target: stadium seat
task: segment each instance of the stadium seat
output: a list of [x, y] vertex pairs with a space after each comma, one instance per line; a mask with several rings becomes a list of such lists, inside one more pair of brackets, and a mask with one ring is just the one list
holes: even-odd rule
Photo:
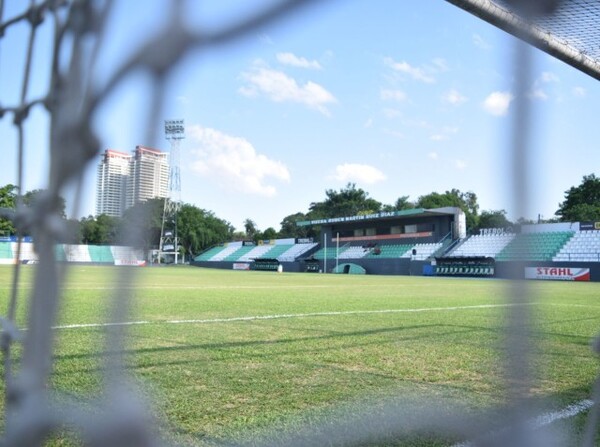
[[572, 237], [563, 245], [553, 258], [554, 261], [565, 262], [600, 262], [600, 231], [588, 230], [583, 230], [574, 233]]
[[496, 257], [497, 260], [502, 261], [533, 260], [534, 261], [551, 261], [563, 246], [575, 233], [571, 231], [554, 232], [523, 233], [516, 236]]

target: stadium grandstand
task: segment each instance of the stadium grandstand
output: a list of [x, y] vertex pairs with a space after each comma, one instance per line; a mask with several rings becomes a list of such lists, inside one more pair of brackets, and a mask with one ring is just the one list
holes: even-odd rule
[[206, 267], [243, 269], [274, 270], [278, 265], [285, 271], [309, 271], [382, 274], [411, 274], [411, 266], [422, 272], [421, 264], [451, 245], [453, 241], [466, 236], [465, 214], [458, 208], [448, 207], [435, 209], [416, 209], [297, 222], [297, 226], [319, 226], [321, 231], [318, 241], [310, 239], [284, 239], [260, 241], [238, 241], [211, 248], [195, 258], [192, 264]]
[[248, 270], [282, 270], [290, 272], [315, 272], [365, 274], [422, 275], [489, 277], [508, 278], [516, 264], [522, 270], [524, 278], [575, 280], [600, 280], [600, 222], [585, 222], [523, 225], [512, 228], [483, 228], [476, 234], [467, 236], [465, 229], [465, 215], [459, 208], [450, 208], [419, 209], [298, 222], [298, 226], [319, 225], [321, 233], [318, 241], [310, 239], [282, 239], [259, 241], [236, 241], [213, 247], [194, 258], [192, 265], [216, 268]]

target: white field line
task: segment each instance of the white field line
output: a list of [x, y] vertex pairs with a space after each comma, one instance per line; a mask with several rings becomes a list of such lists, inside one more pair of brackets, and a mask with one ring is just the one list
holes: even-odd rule
[[405, 309], [368, 310], [360, 311], [338, 311], [295, 314], [260, 315], [224, 318], [202, 319], [168, 320], [161, 320], [153, 321], [147, 320], [123, 322], [92, 323], [84, 324], [75, 324], [54, 326], [53, 329], [72, 329], [117, 326], [125, 326], [155, 324], [200, 324], [223, 323], [246, 321], [252, 321], [316, 317], [355, 315], [382, 314], [409, 313], [436, 312], [478, 309], [484, 309], [503, 308], [515, 306], [530, 305], [528, 304], [487, 304], [485, 305], [459, 306]]
[[590, 409], [595, 403], [589, 399], [585, 399], [566, 407], [561, 410], [553, 412], [545, 413], [537, 417], [530, 421], [532, 428], [537, 429], [549, 425], [555, 421], [573, 417], [581, 413]]
[[[170, 290], [196, 290], [200, 291], [209, 290], [240, 290], [287, 289], [318, 289], [339, 288], [339, 285], [266, 285], [226, 286], [193, 286], [175, 285], [170, 287]], [[105, 290], [109, 291], [130, 290], [162, 290], [166, 287], [163, 285], [150, 285], [110, 286], [96, 286], [83, 284], [79, 285], [75, 284], [70, 285], [62, 288], [62, 290]], [[34, 287], [30, 283], [29, 285], [19, 286], [20, 289], [30, 289]], [[4, 287], [0, 287], [0, 290], [11, 290], [11, 285]], [[351, 287], [355, 287], [353, 284]]]
[[[590, 409], [594, 404], [592, 400], [588, 399], [585, 399], [568, 406], [560, 410], [544, 413], [529, 420], [527, 424], [531, 429], [536, 430], [549, 425], [559, 420], [567, 419], [573, 417]], [[505, 428], [498, 431], [490, 433], [488, 436], [492, 439], [502, 433], [508, 432], [509, 428]], [[474, 447], [473, 442], [464, 442], [455, 444], [451, 447]]]

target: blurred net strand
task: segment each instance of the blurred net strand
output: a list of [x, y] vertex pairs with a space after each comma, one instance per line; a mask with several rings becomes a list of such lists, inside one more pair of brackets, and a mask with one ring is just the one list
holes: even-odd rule
[[[260, 26], [291, 13], [316, 0], [292, 0], [282, 1], [229, 27], [209, 34], [184, 28], [182, 2], [176, 3], [165, 29], [116, 69], [103, 86], [94, 84], [91, 74], [103, 43], [107, 19], [113, 5], [113, 1], [49, 0], [38, 3], [32, 0], [27, 11], [3, 22], [4, 1], [0, 0], [0, 37], [13, 25], [28, 22], [31, 27], [19, 105], [9, 107], [0, 106], [0, 117], [11, 112], [18, 135], [18, 205], [16, 213], [2, 209], [0, 214], [10, 217], [20, 235], [26, 230], [33, 234], [40, 259], [30, 303], [22, 366], [17, 376], [13, 378], [10, 346], [20, 337], [14, 320], [18, 293], [19, 263], [15, 267], [8, 316], [3, 323], [2, 344], [5, 365], [6, 403], [6, 428], [2, 445], [41, 445], [47, 436], [62, 429], [72, 429], [81, 435], [86, 445], [157, 445], [145, 406], [126, 372], [125, 357], [126, 327], [117, 325], [107, 327], [105, 341], [107, 360], [104, 372], [104, 395], [86, 404], [54, 396], [46, 389], [52, 366], [53, 334], [64, 276], [63, 268], [54, 258], [54, 244], [66, 229], [55, 211], [59, 193], [68, 181], [75, 181], [81, 186], [83, 169], [99, 153], [100, 144], [89, 124], [103, 101], [132, 72], [143, 68], [152, 74], [152, 106], [145, 120], [148, 142], [154, 142], [166, 99], [165, 83], [168, 76], [187, 53], [203, 46], [220, 44], [242, 37]], [[528, 330], [532, 316], [520, 309], [509, 316], [511, 323], [507, 328], [506, 350], [508, 370], [505, 375], [513, 406], [509, 435], [511, 445], [546, 445], [547, 438], [519, 425], [518, 420], [530, 413], [520, 391], [527, 389], [532, 379], [527, 373], [532, 356]], [[489, 437], [490, 427], [484, 423], [474, 426], [472, 419], [459, 412], [460, 417], [444, 415], [434, 403], [420, 402], [420, 413], [410, 403], [402, 402], [401, 407], [390, 405], [385, 411], [385, 432], [395, 436], [404, 433], [437, 432], [476, 440], [476, 445], [499, 445]], [[50, 118], [50, 169], [48, 190], [32, 208], [26, 209], [21, 204], [24, 151], [24, 127], [30, 108], [40, 104], [46, 105]], [[333, 440], [342, 444], [355, 444], [379, 438], [367, 406], [355, 417], [347, 417], [338, 423], [331, 421], [324, 423], [321, 430], [309, 427], [302, 433], [278, 438], [274, 445], [320, 445]], [[44, 99], [27, 100], [36, 28], [43, 22], [46, 13], [53, 14], [54, 38], [50, 90]], [[120, 269], [113, 293], [111, 321], [126, 321], [131, 311], [131, 271]], [[527, 170], [513, 166], [515, 203], [526, 208]], [[519, 136], [519, 125], [514, 125], [513, 157], [527, 159], [528, 135]], [[62, 72], [59, 59], [67, 34], [73, 37], [68, 67]], [[524, 285], [516, 281], [513, 300], [522, 304], [528, 292]], [[586, 433], [597, 434], [596, 405], [590, 413]], [[518, 96], [523, 98], [529, 74], [517, 71], [517, 76], [522, 82]], [[456, 4], [474, 4], [482, 1], [446, 0]], [[95, 38], [91, 50], [84, 45], [83, 38]], [[526, 41], [536, 27], [526, 24]], [[530, 112], [525, 109], [519, 119], [528, 121]], [[68, 10], [64, 20], [59, 15], [59, 8]], [[530, 55], [525, 51], [522, 56], [529, 62]], [[265, 438], [261, 445], [272, 445]]]
[[[151, 425], [145, 415], [144, 407], [125, 380], [124, 354], [125, 332], [123, 328], [108, 328], [106, 340], [107, 351], [117, 348], [117, 354], [108, 360], [105, 372], [105, 396], [96, 408], [104, 408], [103, 418], [93, 417], [80, 405], [60, 405], [50, 398], [46, 386], [52, 367], [53, 334], [51, 329], [56, 319], [64, 273], [54, 257], [54, 244], [66, 230], [56, 212], [59, 195], [66, 183], [75, 179], [80, 188], [85, 165], [99, 153], [100, 145], [90, 126], [94, 114], [104, 99], [133, 71], [144, 67], [154, 74], [155, 81], [152, 90], [153, 106], [146, 122], [150, 141], [156, 140], [155, 128], [162, 114], [166, 77], [188, 51], [201, 45], [223, 43], [295, 10], [310, 1], [282, 1], [250, 18], [212, 34], [192, 34], [184, 30], [182, 2], [176, 2], [169, 27], [118, 69], [103, 88], [96, 91], [91, 76], [92, 70], [86, 71], [83, 65], [90, 52], [83, 45], [83, 38], [93, 36], [95, 40], [89, 61], [92, 68], [104, 40], [103, 32], [112, 2], [72, 1], [45, 1], [37, 4], [32, 0], [28, 10], [6, 21], [0, 15], [0, 36], [12, 26], [26, 21], [31, 26], [19, 105], [0, 107], [0, 117], [11, 112], [18, 136], [17, 212], [2, 209], [2, 215], [10, 219], [21, 236], [26, 229], [33, 235], [40, 262], [36, 273], [28, 314], [28, 330], [25, 337], [21, 369], [13, 381], [10, 345], [17, 340], [15, 318], [20, 266], [15, 266], [8, 315], [2, 333], [6, 391], [6, 416], [5, 445], [41, 445], [49, 434], [68, 427], [78, 432], [89, 445], [154, 445]], [[44, 103], [50, 115], [50, 169], [47, 190], [31, 209], [22, 207], [24, 146], [24, 124], [32, 107]], [[48, 11], [54, 18], [54, 36], [50, 91], [45, 98], [28, 101], [28, 90], [36, 31]], [[116, 321], [129, 315], [128, 287], [114, 289], [113, 317]], [[63, 74], [59, 61], [67, 33], [73, 37], [67, 68]], [[129, 272], [119, 272], [121, 285], [126, 286], [131, 280]], [[62, 22], [57, 10], [63, 7], [69, 8], [66, 19]], [[0, 0], [0, 12], [4, 13], [4, 1]]]

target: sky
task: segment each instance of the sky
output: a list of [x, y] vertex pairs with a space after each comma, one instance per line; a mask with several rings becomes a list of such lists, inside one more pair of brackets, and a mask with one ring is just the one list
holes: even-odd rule
[[[105, 97], [92, 122], [103, 148], [131, 152], [139, 144], [167, 151], [171, 148], [161, 128], [164, 119], [184, 119], [187, 137], [180, 144], [181, 200], [209, 210], [241, 231], [245, 219], [251, 218], [260, 230], [279, 227], [284, 217], [297, 212], [307, 212], [311, 202], [325, 200], [325, 190], [338, 190], [353, 182], [383, 204], [393, 204], [400, 195], [416, 200], [419, 196], [454, 189], [476, 192], [482, 210], [507, 210], [509, 218], [516, 219], [510, 193], [511, 172], [508, 161], [512, 121], [515, 111], [515, 78], [511, 63], [516, 39], [443, 0], [398, 1], [392, 0], [315, 1], [291, 15], [254, 30], [227, 44], [191, 50], [173, 67], [165, 83], [163, 116], [150, 122], [157, 135], [149, 138], [146, 128], [153, 115], [149, 75], [134, 72]], [[596, 173], [600, 160], [596, 132], [599, 95], [596, 80], [535, 49], [532, 78], [527, 96], [535, 115], [529, 124], [532, 135], [531, 204], [526, 218], [552, 218], [567, 189], [580, 184], [584, 175]], [[92, 84], [102, 85], [125, 60], [160, 30], [169, 14], [170, 1], [149, 0], [145, 2], [120, 1], [111, 15], [98, 66], [89, 74]], [[185, 2], [185, 26], [196, 32], [219, 29], [275, 1], [209, 0]], [[26, 124], [24, 190], [45, 188], [49, 163], [47, 112], [41, 107], [33, 108]], [[0, 103], [5, 106], [16, 104], [21, 87], [28, 27], [20, 25], [9, 28], [0, 42]], [[29, 98], [39, 97], [47, 93], [52, 30], [48, 21], [38, 30]], [[0, 185], [17, 182], [16, 132], [9, 114], [0, 120], [0, 136], [4, 165], [0, 172]], [[100, 155], [85, 170], [80, 208], [73, 208], [71, 191], [65, 191], [70, 211], [78, 217], [94, 214], [96, 170]], [[22, 11], [24, 1], [7, 2], [5, 18]]]

